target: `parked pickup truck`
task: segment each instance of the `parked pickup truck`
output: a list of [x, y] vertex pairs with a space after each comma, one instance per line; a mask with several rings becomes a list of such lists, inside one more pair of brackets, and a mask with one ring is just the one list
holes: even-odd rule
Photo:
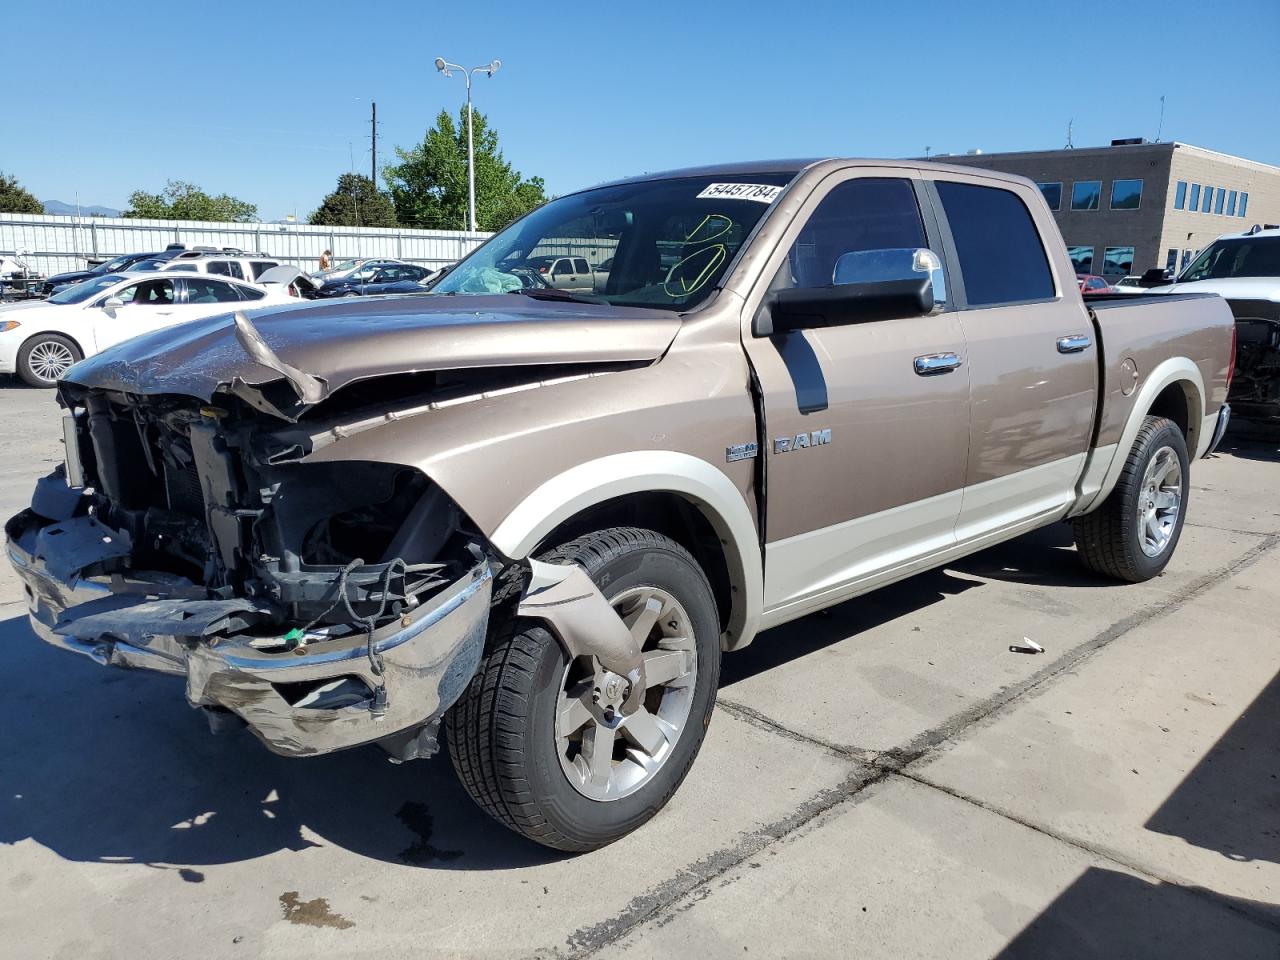
[[[557, 198], [496, 235], [419, 297], [330, 302], [220, 315], [138, 338], [76, 364], [61, 381], [67, 461], [37, 485], [31, 507], [7, 522], [8, 552], [26, 587], [32, 625], [41, 638], [103, 664], [173, 673], [216, 730], [243, 722], [275, 753], [302, 757], [375, 742], [397, 762], [430, 755], [447, 736], [452, 764], [475, 801], [502, 824], [547, 846], [579, 852], [611, 842], [654, 816], [690, 770], [713, 712], [722, 653], [748, 646], [762, 631], [1044, 525], [1069, 519], [1085, 567], [1125, 582], [1151, 579], [1171, 560], [1187, 513], [1192, 461], [1212, 451], [1226, 425], [1232, 314], [1219, 296], [1127, 297], [1085, 308], [1052, 216], [1035, 185], [1021, 178], [921, 163], [830, 160], [711, 167], [637, 178]], [[588, 294], [527, 285], [496, 265], [524, 260], [541, 243], [600, 243], [617, 243], [604, 289]]]

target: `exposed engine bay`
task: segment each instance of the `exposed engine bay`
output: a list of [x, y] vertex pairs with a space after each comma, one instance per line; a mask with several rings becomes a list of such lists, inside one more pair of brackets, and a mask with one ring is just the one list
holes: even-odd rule
[[1228, 303], [1236, 320], [1237, 341], [1235, 374], [1229, 399], [1234, 411], [1240, 416], [1265, 419], [1280, 418], [1280, 303], [1269, 300], [1245, 299], [1229, 299]]

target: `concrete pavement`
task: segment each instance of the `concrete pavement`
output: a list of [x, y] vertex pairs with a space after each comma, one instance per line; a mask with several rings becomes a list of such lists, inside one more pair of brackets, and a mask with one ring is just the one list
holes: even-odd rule
[[[765, 635], [725, 662], [720, 704], [698, 763], [668, 808], [640, 832], [589, 856], [559, 857], [506, 832], [471, 806], [444, 758], [394, 767], [373, 749], [296, 762], [272, 757], [246, 734], [213, 739], [170, 680], [101, 669], [43, 646], [30, 636], [14, 577], [0, 570], [0, 898], [0, 957], [627, 956], [1280, 956], [1280, 492], [1280, 445], [1229, 438], [1226, 455], [1194, 465], [1193, 497], [1180, 551], [1164, 577], [1140, 586], [1109, 585], [1078, 567], [1066, 527], [1054, 527]], [[27, 502], [31, 481], [59, 457], [55, 408], [48, 393], [0, 388], [0, 506], [6, 516]], [[1047, 647], [1040, 657], [1007, 652], [1025, 635]]]

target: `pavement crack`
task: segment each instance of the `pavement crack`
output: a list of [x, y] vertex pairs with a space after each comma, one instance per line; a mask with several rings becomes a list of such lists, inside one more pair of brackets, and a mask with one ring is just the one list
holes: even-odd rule
[[717, 707], [734, 717], [758, 728], [796, 742], [816, 747], [843, 760], [850, 760], [867, 764], [876, 762], [879, 755], [874, 751], [839, 745], [792, 729], [760, 711], [741, 703], [720, 698], [717, 702]]
[[1034, 822], [1003, 808], [961, 791], [934, 781], [917, 772], [905, 769], [890, 774], [944, 794], [1082, 852], [1090, 856], [1113, 864], [1138, 875], [1149, 881], [1175, 886], [1201, 899], [1230, 911], [1268, 930], [1280, 931], [1280, 919], [1258, 914], [1223, 900], [1212, 891], [1177, 877], [1163, 874], [1140, 862], [1124, 855], [1118, 851], [1093, 844], [1060, 832], [1045, 825]]

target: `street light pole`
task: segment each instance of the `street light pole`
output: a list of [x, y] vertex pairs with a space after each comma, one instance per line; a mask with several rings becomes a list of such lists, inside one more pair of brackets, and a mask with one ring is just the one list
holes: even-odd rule
[[489, 64], [468, 68], [437, 58], [434, 65], [446, 78], [451, 77], [454, 70], [461, 72], [466, 85], [467, 130], [468, 152], [468, 192], [469, 226], [471, 232], [476, 232], [478, 228], [476, 214], [473, 126], [471, 83], [473, 74], [482, 70], [491, 78], [501, 66], [501, 60], [493, 59]]

